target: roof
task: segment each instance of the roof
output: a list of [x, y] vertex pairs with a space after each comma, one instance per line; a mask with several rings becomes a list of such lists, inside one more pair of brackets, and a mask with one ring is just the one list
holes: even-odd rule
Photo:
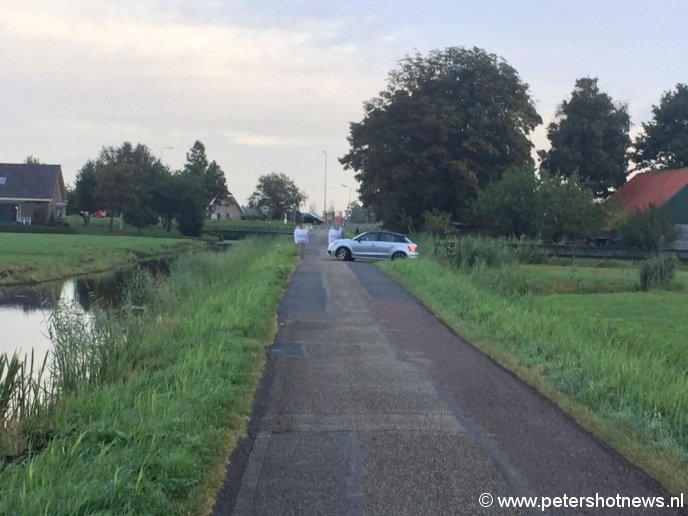
[[32, 199], [49, 200], [53, 198], [56, 182], [60, 185], [64, 197], [65, 193], [60, 165], [28, 164], [6, 164], [0, 163], [0, 199]]
[[619, 188], [612, 198], [619, 206], [622, 212], [627, 214], [648, 209], [651, 204], [658, 208], [662, 206], [684, 188], [688, 185], [688, 168], [669, 170], [653, 171], [637, 174]]
[[237, 206], [239, 210], [243, 213], [244, 211], [237, 201], [233, 194], [230, 191], [227, 196], [221, 197], [216, 196], [209, 202], [208, 208], [210, 209], [214, 208], [216, 204], [220, 204], [222, 201], [227, 200], [231, 204], [233, 204]]

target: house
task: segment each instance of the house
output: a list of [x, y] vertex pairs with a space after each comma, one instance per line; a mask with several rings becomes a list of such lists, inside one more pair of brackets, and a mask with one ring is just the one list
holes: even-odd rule
[[36, 223], [42, 223], [63, 218], [66, 214], [67, 195], [60, 165], [28, 164], [0, 164], [0, 224], [15, 223], [27, 224]]
[[208, 206], [208, 218], [211, 219], [235, 219], [233, 220], [241, 219], [244, 211], [230, 192], [228, 196], [221, 198], [215, 197]]
[[611, 199], [619, 208], [624, 215], [629, 215], [639, 211], [645, 211], [652, 205], [656, 208], [663, 208], [677, 224], [688, 224], [688, 167], [680, 169], [653, 171], [637, 174], [617, 190]]

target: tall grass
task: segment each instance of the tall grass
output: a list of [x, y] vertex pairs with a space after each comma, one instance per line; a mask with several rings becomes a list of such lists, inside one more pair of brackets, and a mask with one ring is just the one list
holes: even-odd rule
[[33, 351], [22, 360], [15, 353], [11, 358], [4, 354], [0, 355], [0, 464], [5, 460], [13, 460], [23, 455], [28, 448], [44, 441], [43, 433], [50, 418], [56, 399], [55, 392], [50, 382], [44, 375], [47, 370], [47, 353], [41, 362], [36, 362]]
[[265, 356], [264, 349], [274, 332], [276, 306], [295, 262], [296, 248], [285, 241], [263, 240], [243, 242], [224, 253], [200, 253], [183, 257], [173, 264], [169, 279], [147, 279], [131, 295], [128, 311], [119, 319], [130, 355], [120, 377], [78, 389], [63, 398], [55, 412], [53, 437], [44, 450], [0, 468], [0, 514], [94, 514], [206, 514], [223, 479], [227, 456], [244, 427]]
[[662, 288], [666, 289], [670, 287], [674, 279], [674, 269], [675, 265], [673, 259], [661, 256], [655, 256], [641, 262], [639, 272], [640, 279], [639, 288], [645, 292], [653, 288]]
[[121, 309], [119, 313], [110, 313], [96, 309], [91, 314], [84, 314], [76, 304], [58, 306], [52, 312], [49, 319], [49, 333], [53, 347], [51, 365], [51, 382], [60, 393], [71, 393], [87, 386], [95, 386], [104, 382], [122, 377], [132, 354], [124, 329], [128, 321], [122, 318], [122, 312], [126, 313], [127, 308]]

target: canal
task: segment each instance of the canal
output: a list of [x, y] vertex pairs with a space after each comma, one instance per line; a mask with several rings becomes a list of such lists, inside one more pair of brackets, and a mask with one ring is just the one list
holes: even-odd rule
[[[119, 306], [122, 302], [123, 288], [134, 273], [134, 267], [94, 276], [69, 279], [64, 281], [44, 284], [34, 287], [0, 287], [0, 355], [4, 353], [10, 356], [15, 352], [22, 358], [33, 350], [36, 359], [41, 360], [52, 348], [53, 344], [49, 336], [49, 320], [56, 306], [70, 306], [83, 317], [88, 318], [91, 311], [96, 307], [106, 309]], [[169, 270], [169, 262], [165, 260], [154, 260], [138, 266], [154, 274], [167, 274]]]

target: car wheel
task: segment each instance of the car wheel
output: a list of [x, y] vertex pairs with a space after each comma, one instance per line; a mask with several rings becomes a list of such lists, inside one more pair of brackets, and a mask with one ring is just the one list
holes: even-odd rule
[[347, 261], [351, 259], [351, 255], [350, 250], [345, 247], [339, 247], [335, 252], [335, 257], [340, 261]]
[[405, 253], [398, 251], [394, 253], [391, 258], [393, 260], [401, 259], [405, 259], [407, 257]]

